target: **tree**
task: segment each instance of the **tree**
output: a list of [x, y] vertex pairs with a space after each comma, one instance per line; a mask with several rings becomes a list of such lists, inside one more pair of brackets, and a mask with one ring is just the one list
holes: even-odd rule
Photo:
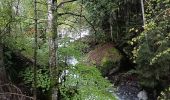
[[7, 0], [3, 2], [0, 1], [0, 5], [2, 6], [0, 9], [1, 13], [3, 13], [0, 17], [1, 22], [0, 23], [0, 37], [1, 35], [0, 40], [0, 85], [2, 85], [8, 82], [9, 81], [7, 76], [6, 73], [6, 69], [4, 63], [4, 38], [3, 38], [6, 34], [10, 34], [11, 31], [10, 24], [12, 24], [13, 20], [11, 16], [12, 16], [12, 6], [10, 5], [13, 3]]
[[[169, 65], [170, 59], [169, 55], [170, 55], [169, 35], [169, 23], [170, 23], [168, 10], [170, 6], [168, 1], [163, 2], [157, 1], [152, 1], [148, 2], [150, 6], [146, 9], [147, 23], [144, 28], [145, 30], [140, 34], [136, 37], [132, 39], [132, 44], [135, 44], [134, 51], [133, 49], [133, 54], [134, 62], [137, 64], [135, 72], [139, 75], [139, 79], [140, 79], [142, 84], [149, 87], [156, 87], [160, 84], [162, 87], [166, 87], [161, 84], [166, 84], [166, 80], [164, 79], [168, 79], [170, 66]], [[162, 11], [158, 10], [159, 9], [161, 4]], [[153, 9], [156, 8], [158, 9]]]
[[142, 14], [143, 21], [143, 25], [145, 25], [145, 15], [144, 12], [145, 14], [144, 7], [144, 2], [145, 1], [141, 0], [141, 4]]
[[4, 61], [3, 61], [4, 59], [3, 52], [4, 54], [3, 50], [3, 46], [1, 42], [0, 45], [0, 85], [2, 85], [6, 83], [7, 81], [6, 70], [4, 65]]
[[37, 15], [37, 0], [34, 0], [34, 28], [35, 32], [34, 33], [34, 37], [35, 41], [33, 42], [35, 42], [34, 47], [34, 62], [33, 66], [34, 68], [33, 69], [34, 75], [33, 79], [34, 77], [34, 93], [33, 94], [34, 100], [37, 100], [37, 88], [36, 90], [37, 86], [37, 54], [38, 44], [37, 46], [38, 42], [37, 40], [38, 36], [37, 38], [38, 30], [37, 31], [38, 26], [38, 24], [37, 20], [38, 22]]
[[52, 81], [56, 80], [54, 84], [52, 84], [52, 100], [58, 100], [59, 96], [58, 98], [59, 90], [59, 86], [58, 82], [59, 76], [58, 68], [57, 55], [56, 53], [57, 49], [57, 26], [58, 28], [57, 23], [58, 18], [57, 11], [57, 0], [48, 0], [48, 26], [47, 32], [49, 37], [48, 36], [49, 48], [49, 65], [50, 71], [51, 81]]

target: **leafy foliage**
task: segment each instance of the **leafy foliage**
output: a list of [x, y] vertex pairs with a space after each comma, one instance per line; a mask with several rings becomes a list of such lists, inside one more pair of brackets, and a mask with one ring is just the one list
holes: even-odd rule
[[[60, 72], [62, 69], [70, 71], [65, 75], [65, 81], [61, 84], [60, 89], [63, 99], [83, 100], [85, 99], [110, 100], [114, 100], [113, 94], [109, 93], [110, 83], [103, 78], [100, 73], [95, 67], [80, 65], [67, 67], [66, 60], [70, 57], [74, 57], [78, 60], [81, 61], [84, 55], [84, 50], [88, 46], [77, 37], [71, 37], [67, 35], [70, 34], [75, 33], [75, 35], [80, 35], [82, 30], [89, 31], [94, 38], [93, 43], [88, 43], [95, 45], [100, 42], [104, 43], [108, 42], [113, 43], [120, 49], [122, 50], [121, 53], [133, 59], [135, 64], [136, 62], [135, 69], [130, 71], [138, 74], [142, 84], [146, 86], [153, 87], [169, 78], [170, 72], [170, 7], [169, 0], [153, 0], [145, 1], [145, 12], [146, 24], [142, 29], [142, 17], [140, 0], [78, 0], [78, 1], [62, 4], [57, 10], [58, 17], [57, 20], [58, 24], [57, 28], [58, 32], [66, 36], [60, 38], [59, 34], [57, 40], [58, 47], [57, 52], [59, 67]], [[14, 51], [33, 61], [34, 55], [34, 35], [35, 31], [34, 28], [34, 6], [31, 0], [0, 0], [0, 42], [2, 42], [9, 48]], [[46, 1], [42, 0], [37, 0], [38, 18], [38, 39], [37, 62], [39, 66], [37, 69], [37, 88], [43, 89], [45, 91], [50, 89], [49, 69], [47, 68], [49, 60], [49, 53], [48, 36], [46, 32], [47, 28], [47, 10]], [[94, 59], [99, 59], [102, 64], [100, 70], [107, 72], [113, 67], [118, 67], [121, 57], [117, 50], [110, 48], [105, 48], [98, 51], [108, 50], [109, 52], [103, 55], [99, 51], [98, 56], [93, 56]], [[26, 85], [32, 87], [33, 81], [33, 69], [30, 66], [20, 73]], [[10, 67], [13, 67], [10, 61], [7, 61], [6, 69], [14, 73], [13, 69]], [[6, 52], [5, 53], [6, 58], [10, 59], [10, 53]], [[59, 4], [65, 0], [57, 0]], [[129, 46], [126, 42], [131, 40]], [[100, 60], [100, 56], [104, 56]], [[164, 94], [161, 98], [165, 98]]]
[[60, 88], [64, 100], [77, 100], [81, 99], [86, 100], [101, 100], [105, 99], [110, 100], [115, 100], [112, 94], [113, 93], [109, 93], [109, 89], [113, 89], [109, 86], [111, 86], [111, 84], [101, 76], [101, 74], [96, 68], [91, 66], [78, 65], [73, 67], [73, 66], [68, 69], [69, 71], [65, 77], [65, 82], [63, 82]]
[[[169, 22], [169, 14], [168, 16], [166, 11], [159, 16], [163, 16], [161, 20], [160, 18], [153, 21], [151, 21], [147, 24], [145, 25], [144, 32], [143, 32], [138, 36], [132, 39], [131, 45], [132, 44], [136, 44], [133, 51], [133, 58], [135, 63], [137, 63], [136, 71], [139, 75], [142, 80], [142, 82], [144, 85], [148, 85], [152, 87], [154, 86], [164, 78], [168, 76], [170, 72], [169, 73], [170, 65], [170, 51], [169, 53], [170, 46], [169, 41], [170, 43], [170, 34], [169, 27], [170, 29]], [[169, 5], [168, 3], [167, 5]]]
[[[47, 69], [48, 68], [43, 67], [43, 68], [37, 70], [37, 78], [36, 76], [37, 82], [37, 88], [39, 88], [43, 90], [44, 91], [45, 91], [49, 90], [51, 85], [50, 81], [49, 72]], [[33, 70], [32, 68], [26, 68], [25, 70], [20, 73], [21, 77], [23, 77], [23, 79], [25, 83], [25, 85], [31, 85], [32, 88], [33, 84], [33, 73], [34, 75]]]
[[88, 45], [78, 40], [77, 41], [73, 40], [73, 42], [69, 37], [65, 37], [59, 40], [59, 42], [60, 47], [58, 49], [58, 54], [60, 58], [61, 63], [62, 62], [65, 61], [65, 58], [70, 57], [74, 57], [79, 60], [80, 60], [84, 53], [83, 52], [84, 50], [87, 46]]
[[[110, 16], [110, 12], [113, 12], [117, 7], [116, 3], [109, 0], [97, 0], [93, 1], [89, 0], [87, 0], [84, 2], [83, 3], [88, 12], [87, 18], [90, 20], [95, 27], [94, 27], [96, 30], [96, 32], [94, 32], [95, 38], [99, 39], [100, 42], [101, 38], [104, 42], [105, 41], [107, 40], [106, 29], [107, 31], [109, 27], [107, 27], [109, 23], [108, 17]], [[99, 17], [96, 17], [97, 16]]]
[[160, 96], [158, 96], [157, 100], [168, 100], [170, 97], [170, 88], [168, 88], [166, 89], [160, 93]]

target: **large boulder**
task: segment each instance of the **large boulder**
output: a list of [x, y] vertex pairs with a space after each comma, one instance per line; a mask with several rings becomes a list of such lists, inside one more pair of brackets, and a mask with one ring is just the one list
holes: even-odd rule
[[106, 44], [100, 44], [96, 46], [94, 50], [92, 50], [88, 53], [87, 60], [89, 64], [96, 65], [99, 70], [101, 70], [104, 75], [108, 74], [112, 74], [113, 73], [119, 69], [119, 64], [122, 57], [122, 56], [119, 51], [115, 48], [113, 44], [109, 43], [104, 43]]
[[[139, 82], [139, 80], [135, 75], [131, 75], [124, 73], [120, 73], [116, 75], [115, 75], [110, 78], [115, 87], [117, 88], [115, 92], [117, 99], [118, 100], [148, 100], [148, 96], [147, 93], [142, 87]], [[152, 98], [151, 100], [153, 100]]]
[[139, 99], [138, 96], [138, 94], [140, 91], [141, 90], [139, 84], [138, 86], [137, 82], [133, 81], [126, 81], [128, 82], [121, 83], [118, 87], [116, 93], [119, 99], [117, 100], [142, 100], [144, 99]]
[[116, 97], [117, 95], [118, 100], [148, 100], [148, 96], [146, 91], [145, 90], [141, 90], [141, 88], [139, 84], [137, 82], [133, 81], [127, 81], [126, 83], [119, 85], [116, 92]]

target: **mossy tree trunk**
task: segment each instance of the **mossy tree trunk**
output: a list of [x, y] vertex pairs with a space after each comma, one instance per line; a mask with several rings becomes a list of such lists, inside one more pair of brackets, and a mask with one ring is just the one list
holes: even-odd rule
[[38, 20], [37, 15], [38, 17], [37, 8], [37, 0], [34, 0], [34, 23], [35, 21], [34, 26], [35, 31], [34, 34], [34, 59], [33, 68], [34, 76], [33, 74], [34, 85], [33, 90], [34, 88], [33, 95], [34, 100], [37, 100], [37, 88], [36, 90], [37, 86], [37, 77], [36, 79], [37, 75], [37, 54], [38, 44], [37, 46], [38, 42], [37, 37], [38, 32], [37, 27], [38, 29], [38, 21], [37, 23]]
[[58, 97], [59, 92], [58, 92], [59, 90], [58, 77], [59, 79], [58, 74], [59, 72], [58, 71], [57, 52], [56, 54], [58, 45], [57, 40], [57, 20], [58, 20], [57, 16], [58, 18], [57, 13], [57, 0], [48, 0], [48, 27], [47, 31], [48, 35], [49, 47], [49, 66], [51, 78], [52, 86], [52, 90], [51, 88], [52, 94], [52, 100], [58, 100], [59, 96]]

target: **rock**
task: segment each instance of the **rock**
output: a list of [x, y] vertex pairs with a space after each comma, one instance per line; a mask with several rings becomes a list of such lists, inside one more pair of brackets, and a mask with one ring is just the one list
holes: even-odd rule
[[139, 100], [138, 97], [139, 96], [137, 96], [141, 89], [139, 85], [138, 86], [137, 82], [133, 81], [129, 81], [125, 83], [122, 83], [120, 86], [119, 85], [117, 90], [116, 93], [119, 98], [118, 100]]
[[121, 61], [122, 57], [121, 53], [117, 50], [113, 44], [109, 43], [104, 43], [106, 44], [100, 44], [95, 47], [95, 49], [90, 51], [87, 55], [87, 63], [91, 65], [96, 65], [99, 70], [101, 71], [104, 76], [110, 75], [118, 71], [119, 69], [120, 59]]
[[73, 57], [68, 57], [66, 61], [67, 64], [70, 65], [74, 66], [79, 63], [78, 62], [78, 61], [75, 57], [71, 56]]
[[119, 60], [123, 57], [122, 56], [119, 51], [115, 48], [113, 44], [109, 43], [105, 43], [107, 44], [100, 44], [95, 47], [95, 49], [90, 51], [87, 56], [88, 56], [87, 58], [88, 62], [96, 65], [104, 65], [102, 64], [108, 61], [110, 61], [114, 62], [121, 61]]
[[141, 100], [148, 100], [147, 92], [144, 90], [140, 91], [137, 95], [138, 99]]

